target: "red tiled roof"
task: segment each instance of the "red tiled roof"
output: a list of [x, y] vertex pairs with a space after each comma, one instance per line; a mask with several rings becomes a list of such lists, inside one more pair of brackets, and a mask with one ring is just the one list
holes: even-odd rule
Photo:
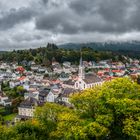
[[105, 68], [105, 71], [110, 71], [110, 69], [109, 68]]
[[122, 70], [112, 70], [112, 72], [117, 73], [122, 72]]
[[25, 70], [22, 66], [18, 66], [20, 67], [16, 68], [17, 71], [19, 71], [23, 72]]
[[56, 83], [60, 83], [60, 80], [53, 80], [52, 82], [56, 84]]
[[116, 77], [111, 76], [106, 78], [105, 77], [105, 81], [109, 81], [116, 78]]
[[98, 76], [103, 76], [104, 74], [104, 72], [98, 72]]
[[27, 77], [23, 76], [18, 79], [19, 81], [20, 79], [20, 81], [25, 79]]

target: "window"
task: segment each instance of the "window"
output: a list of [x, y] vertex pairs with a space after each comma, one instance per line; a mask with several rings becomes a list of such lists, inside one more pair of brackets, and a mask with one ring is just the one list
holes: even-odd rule
[[85, 90], [86, 86], [84, 83], [84, 88]]

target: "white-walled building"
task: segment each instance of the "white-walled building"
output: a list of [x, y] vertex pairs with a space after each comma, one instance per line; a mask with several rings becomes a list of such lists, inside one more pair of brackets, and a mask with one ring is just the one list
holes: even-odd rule
[[15, 119], [15, 122], [22, 120], [26, 120], [33, 117], [34, 116], [34, 112], [37, 105], [38, 106], [39, 104], [38, 100], [37, 100], [34, 98], [30, 97], [28, 98], [22, 102], [18, 108], [18, 114]]
[[55, 100], [59, 95], [62, 91], [62, 89], [55, 85], [55, 86], [52, 87], [49, 93], [49, 95], [48, 93], [46, 100], [47, 98], [47, 102], [55, 102]]
[[91, 88], [98, 85], [102, 85], [102, 81], [103, 82], [97, 75], [93, 74], [85, 74], [85, 66], [84, 68], [82, 58], [81, 56], [79, 67], [78, 79], [76, 81], [74, 87], [76, 89], [83, 90], [87, 88]]

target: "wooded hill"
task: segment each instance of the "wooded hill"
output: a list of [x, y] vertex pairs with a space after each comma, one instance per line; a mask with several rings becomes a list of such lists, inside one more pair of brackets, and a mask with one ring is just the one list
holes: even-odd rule
[[82, 52], [83, 60], [88, 61], [98, 61], [107, 59], [111, 59], [115, 61], [123, 60], [122, 54], [118, 52], [108, 51], [99, 51], [87, 46], [82, 46], [81, 48], [77, 49], [72, 49], [60, 48], [58, 47], [54, 44], [49, 44], [45, 47], [41, 47], [36, 49], [22, 50], [14, 50], [11, 52], [4, 52], [0, 53], [0, 61], [12, 62], [16, 62], [20, 63], [24, 61], [30, 62], [28, 61], [34, 61], [38, 64], [45, 65], [50, 65], [53, 59], [61, 63], [65, 61], [69, 61], [75, 64], [78, 64], [80, 57], [81, 52]]
[[59, 45], [60, 48], [71, 49], [79, 49], [83, 47], [88, 47], [94, 49], [92, 50], [101, 51], [109, 51], [117, 53], [124, 55], [129, 55], [131, 57], [140, 58], [140, 43], [139, 41], [123, 42], [116, 42], [110, 41], [112, 42], [101, 42], [103, 43], [99, 42], [83, 43], [71, 43]]

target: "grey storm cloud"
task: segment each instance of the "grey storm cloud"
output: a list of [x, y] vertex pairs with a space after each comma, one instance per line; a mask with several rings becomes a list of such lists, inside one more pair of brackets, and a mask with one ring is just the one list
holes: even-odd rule
[[48, 0], [42, 0], [43, 3], [46, 4], [48, 3]]
[[36, 19], [36, 25], [37, 29], [44, 30], [49, 30], [56, 33], [59, 32], [68, 34], [72, 34], [77, 32], [79, 28], [77, 22], [77, 21], [78, 20], [74, 19], [73, 14], [69, 13], [71, 12], [67, 12], [64, 10], [60, 10], [59, 13], [56, 9], [54, 13], [54, 11], [48, 14], [41, 16]]
[[68, 3], [68, 7], [62, 10], [64, 11], [59, 10], [59, 9], [45, 15], [43, 15], [36, 20], [36, 28], [39, 29], [55, 31], [59, 33], [65, 33], [67, 34], [85, 32], [92, 32], [94, 31], [104, 33], [112, 33], [120, 33], [127, 32], [135, 30], [140, 30], [140, 21], [138, 18], [140, 10], [139, 11], [140, 7], [138, 4], [137, 6], [138, 0], [134, 0], [133, 2], [130, 0], [72, 0]]
[[26, 22], [30, 20], [32, 17], [34, 13], [32, 9], [21, 7], [23, 8], [17, 9], [19, 10], [13, 9], [11, 9], [7, 12], [2, 14], [1, 18], [0, 19], [0, 30], [5, 30], [13, 27], [13, 26], [22, 22]]
[[102, 40], [98, 40], [100, 41], [115, 39], [113, 40], [133, 39], [140, 40], [138, 36], [140, 33], [140, 20], [139, 16], [140, 10], [140, 5], [139, 0], [34, 0], [19, 0], [21, 1], [15, 0], [1, 0], [0, 3], [0, 47], [8, 42], [7, 46], [11, 47], [10, 44], [21, 47], [25, 45], [28, 47], [32, 46], [36, 43], [37, 45], [52, 41], [60, 43], [68, 42], [74, 40], [83, 41], [96, 41], [98, 37]]
[[74, 1], [75, 0], [71, 1], [70, 5], [70, 9], [71, 8], [76, 12], [81, 15], [85, 13], [88, 13], [96, 9], [94, 8], [97, 8], [97, 5], [98, 1], [96, 0], [80, 0]]

